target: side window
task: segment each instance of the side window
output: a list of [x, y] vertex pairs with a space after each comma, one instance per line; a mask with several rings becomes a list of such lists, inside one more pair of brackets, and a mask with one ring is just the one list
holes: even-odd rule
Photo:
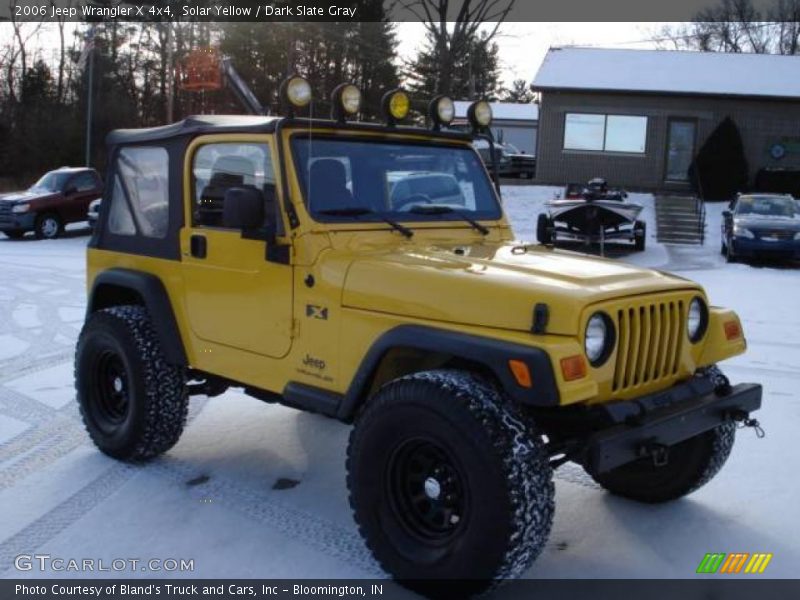
[[69, 185], [75, 188], [79, 192], [84, 192], [93, 190], [98, 187], [96, 178], [94, 174], [90, 172], [85, 172], [74, 177]]
[[129, 147], [120, 151], [116, 160], [114, 186], [112, 194], [112, 204], [109, 215], [109, 230], [119, 235], [133, 235], [137, 233], [145, 237], [163, 239], [167, 234], [169, 213], [168, 206], [168, 155], [165, 149], [157, 147]]
[[119, 176], [114, 177], [114, 183], [111, 200], [111, 206], [108, 219], [108, 223], [109, 231], [114, 234], [131, 236], [136, 234], [136, 229], [131, 212], [120, 182]]
[[192, 221], [194, 226], [207, 227], [222, 227], [223, 203], [226, 190], [237, 187], [252, 187], [262, 192], [266, 205], [264, 210], [275, 211], [276, 184], [269, 145], [262, 143], [216, 143], [201, 146], [193, 156], [194, 202], [192, 209]]

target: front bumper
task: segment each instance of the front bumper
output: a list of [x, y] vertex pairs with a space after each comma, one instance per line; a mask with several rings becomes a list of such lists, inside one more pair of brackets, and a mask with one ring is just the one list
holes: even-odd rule
[[34, 228], [35, 220], [35, 214], [31, 212], [29, 213], [15, 214], [9, 213], [0, 215], [0, 232], [9, 231], [31, 230]]
[[734, 386], [722, 393], [718, 393], [709, 378], [695, 377], [688, 381], [661, 392], [630, 401], [615, 403], [604, 408], [612, 425], [590, 436], [585, 447], [582, 462], [591, 473], [602, 473], [640, 458], [652, 456], [656, 450], [662, 450], [728, 422], [741, 420], [761, 406], [762, 385], [746, 383]]
[[800, 240], [785, 240], [769, 241], [762, 239], [753, 239], [741, 237], [736, 237], [731, 241], [734, 254], [738, 256], [755, 257], [771, 257], [800, 258]]

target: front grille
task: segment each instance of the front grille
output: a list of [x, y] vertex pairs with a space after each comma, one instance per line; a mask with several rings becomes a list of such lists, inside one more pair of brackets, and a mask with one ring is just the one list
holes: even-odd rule
[[8, 202], [0, 202], [0, 223], [6, 222], [10, 222], [13, 220], [13, 216], [11, 212], [12, 203]]
[[617, 310], [618, 336], [616, 366], [613, 384], [613, 391], [621, 391], [644, 384], [674, 377], [678, 372], [683, 337], [684, 319], [684, 302], [679, 300], [661, 302], [657, 301]]

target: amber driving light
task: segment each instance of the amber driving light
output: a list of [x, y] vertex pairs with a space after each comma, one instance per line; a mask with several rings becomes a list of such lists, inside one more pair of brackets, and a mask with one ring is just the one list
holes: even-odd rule
[[586, 376], [586, 363], [582, 355], [575, 355], [561, 359], [560, 363], [563, 377], [565, 381], [571, 381], [580, 379]]
[[435, 129], [439, 128], [443, 125], [447, 126], [452, 122], [455, 116], [455, 108], [452, 99], [446, 96], [438, 96], [430, 102], [428, 109], [429, 116]]
[[518, 385], [525, 388], [532, 388], [532, 379], [528, 365], [523, 360], [512, 359], [508, 361], [509, 367]]
[[410, 99], [406, 92], [401, 89], [397, 89], [387, 92], [382, 99], [382, 109], [388, 124], [393, 125], [397, 122], [407, 117], [410, 109]]
[[728, 321], [724, 323], [724, 329], [725, 335], [727, 340], [734, 340], [742, 337], [742, 331], [740, 325], [737, 321]]
[[361, 105], [361, 93], [358, 87], [353, 84], [346, 83], [340, 85], [333, 90], [331, 100], [333, 118], [340, 121], [345, 119], [348, 116], [352, 116], [359, 112]]
[[472, 103], [469, 107], [467, 114], [468, 119], [473, 128], [477, 130], [483, 129], [489, 126], [492, 120], [492, 111], [488, 101], [483, 100]]
[[309, 83], [305, 78], [298, 76], [290, 76], [282, 82], [279, 93], [282, 104], [290, 109], [295, 108], [302, 108], [306, 106], [311, 102], [312, 96], [311, 87]]

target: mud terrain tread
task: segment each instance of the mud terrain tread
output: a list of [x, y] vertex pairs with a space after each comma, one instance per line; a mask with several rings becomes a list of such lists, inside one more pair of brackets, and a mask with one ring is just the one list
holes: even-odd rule
[[99, 439], [89, 421], [84, 403], [81, 399], [79, 364], [82, 347], [95, 327], [120, 332], [120, 326], [124, 330], [122, 343], [138, 359], [144, 378], [143, 397], [131, 401], [144, 402], [145, 410], [142, 427], [138, 436], [131, 440], [127, 448], [121, 453], [111, 454], [116, 458], [136, 462], [147, 461], [167, 451], [176, 444], [182, 433], [188, 415], [188, 393], [185, 383], [185, 369], [171, 364], [166, 360], [146, 309], [142, 306], [126, 305], [99, 310], [91, 315], [79, 337], [75, 361], [75, 378], [81, 415], [85, 426], [95, 444], [105, 452]]
[[357, 483], [354, 471], [354, 458], [358, 452], [369, 451], [360, 445], [360, 435], [389, 405], [399, 401], [399, 393], [416, 398], [417, 402], [430, 401], [432, 391], [446, 394], [464, 410], [453, 410], [453, 419], [468, 416], [480, 423], [493, 443], [491, 450], [501, 459], [512, 508], [510, 517], [512, 524], [506, 552], [501, 563], [497, 565], [490, 587], [504, 580], [517, 577], [527, 570], [543, 549], [550, 533], [554, 514], [554, 487], [551, 469], [541, 436], [531, 434], [530, 426], [505, 400], [495, 387], [475, 374], [458, 370], [436, 370], [412, 374], [387, 383], [373, 397], [360, 415], [351, 433], [347, 453], [347, 483], [349, 491], [349, 500], [359, 530], [367, 545], [384, 569], [389, 571], [381, 558], [381, 549], [376, 547], [371, 535], [362, 522], [354, 493]]

